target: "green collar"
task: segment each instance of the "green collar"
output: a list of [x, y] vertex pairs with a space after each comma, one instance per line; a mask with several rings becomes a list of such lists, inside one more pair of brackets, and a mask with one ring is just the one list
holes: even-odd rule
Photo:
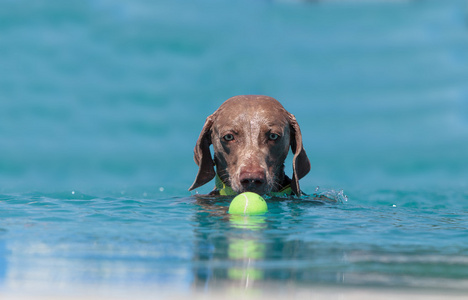
[[[216, 188], [219, 192], [220, 195], [227, 196], [234, 196], [238, 194], [231, 187], [226, 185], [221, 179], [218, 174], [216, 174], [215, 183]], [[279, 191], [277, 192], [271, 192], [270, 191], [269, 196], [277, 197], [294, 195], [291, 186], [288, 184]]]

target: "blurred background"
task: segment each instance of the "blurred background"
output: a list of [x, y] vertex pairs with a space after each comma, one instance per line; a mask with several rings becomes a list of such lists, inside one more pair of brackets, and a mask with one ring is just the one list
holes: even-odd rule
[[[312, 164], [312, 172], [301, 181], [304, 191], [312, 192], [317, 186], [354, 192], [359, 190], [402, 187], [420, 189], [460, 187], [465, 190], [468, 167], [468, 1], [231, 1], [67, 0], [0, 0], [0, 192], [78, 189], [84, 191], [99, 189], [115, 190], [144, 187], [183, 196], [194, 179], [197, 169], [192, 157], [195, 143], [205, 119], [227, 98], [240, 94], [265, 94], [276, 98], [297, 117], [303, 133], [304, 144]], [[201, 192], [209, 191], [213, 184], [208, 184]]]

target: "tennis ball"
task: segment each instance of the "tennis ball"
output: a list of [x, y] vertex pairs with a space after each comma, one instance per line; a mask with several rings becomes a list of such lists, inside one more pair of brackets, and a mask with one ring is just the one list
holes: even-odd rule
[[255, 193], [251, 192], [246, 192], [236, 196], [232, 201], [229, 208], [228, 213], [233, 214], [256, 215], [266, 213], [268, 209], [267, 205], [264, 199], [259, 195]]

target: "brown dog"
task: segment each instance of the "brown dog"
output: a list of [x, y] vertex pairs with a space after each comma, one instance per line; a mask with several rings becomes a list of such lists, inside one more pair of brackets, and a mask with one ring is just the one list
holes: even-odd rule
[[[303, 147], [301, 131], [295, 117], [284, 109], [278, 101], [268, 96], [245, 95], [232, 97], [225, 102], [211, 115], [207, 118], [194, 150], [194, 159], [199, 168], [195, 182], [188, 190], [192, 190], [209, 182], [216, 176], [216, 189], [209, 194], [233, 195], [248, 191], [255, 192], [261, 195], [301, 195], [299, 180], [310, 171], [310, 162]], [[292, 180], [284, 174], [284, 163], [290, 146], [294, 154]], [[209, 146], [213, 144], [214, 160], [211, 155]]]

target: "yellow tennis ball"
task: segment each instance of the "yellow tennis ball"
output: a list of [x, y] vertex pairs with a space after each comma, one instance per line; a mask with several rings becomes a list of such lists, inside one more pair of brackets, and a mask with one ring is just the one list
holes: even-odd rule
[[230, 205], [228, 213], [233, 214], [256, 215], [266, 213], [268, 209], [267, 205], [264, 199], [259, 195], [255, 193], [251, 192], [246, 192], [238, 195], [233, 199]]

